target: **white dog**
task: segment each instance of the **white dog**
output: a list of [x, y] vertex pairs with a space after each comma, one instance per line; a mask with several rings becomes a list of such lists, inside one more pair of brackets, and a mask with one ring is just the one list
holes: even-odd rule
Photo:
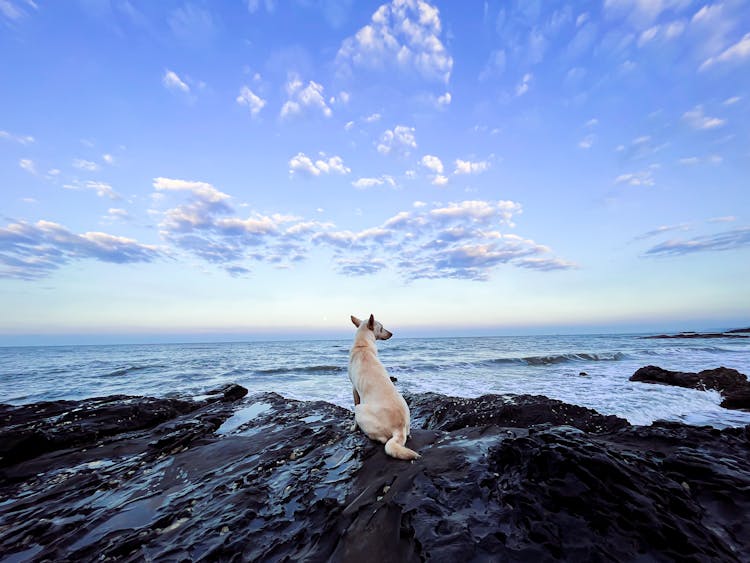
[[371, 316], [366, 323], [351, 315], [352, 322], [358, 328], [350, 354], [349, 367], [349, 376], [352, 383], [355, 407], [355, 422], [353, 429], [359, 426], [369, 438], [385, 444], [385, 452], [392, 457], [405, 460], [419, 459], [419, 454], [404, 446], [410, 432], [410, 413], [406, 403], [391, 381], [377, 354], [376, 340], [386, 340], [393, 335]]

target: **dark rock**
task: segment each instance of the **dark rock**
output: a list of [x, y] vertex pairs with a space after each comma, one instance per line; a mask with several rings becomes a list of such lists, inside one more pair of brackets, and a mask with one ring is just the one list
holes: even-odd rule
[[[635, 428], [623, 420], [541, 397], [500, 395], [461, 400], [433, 394], [407, 396], [415, 420], [408, 445], [423, 454], [421, 460], [409, 463], [387, 457], [382, 446], [351, 430], [352, 412], [323, 402], [299, 402], [264, 393], [234, 404], [219, 400], [173, 403], [174, 399], [113, 398], [3, 408], [0, 422], [52, 429], [59, 418], [75, 412], [95, 428], [100, 420], [109, 431], [80, 445], [33, 453], [0, 469], [0, 554], [18, 560], [82, 561], [201, 560], [209, 561], [272, 560], [339, 561], [604, 561], [747, 561], [750, 548], [750, 428], [720, 430], [665, 423]], [[159, 422], [135, 428], [132, 423], [113, 428], [108, 414], [120, 401], [129, 408], [172, 413]], [[71, 424], [56, 429], [61, 436]]]
[[398, 381], [398, 379], [397, 378], [393, 376], [389, 376], [392, 383], [393, 381], [394, 383]]
[[696, 373], [690, 372], [676, 372], [649, 365], [638, 369], [629, 380], [677, 386], [702, 390], [711, 389], [719, 391], [724, 399], [720, 406], [730, 409], [750, 409], [750, 385], [745, 375], [733, 369], [722, 367], [710, 370], [705, 370]]
[[581, 371], [579, 374], [579, 376], [588, 376], [588, 373], [584, 371]]
[[744, 333], [750, 333], [750, 327], [746, 328], [742, 328], [729, 330], [725, 331], [727, 334]]
[[725, 333], [706, 333], [684, 332], [670, 335], [666, 334], [643, 336], [639, 338], [646, 339], [684, 339], [695, 338], [699, 339], [722, 338], [750, 338], [750, 336], [741, 334], [734, 334], [737, 332], [746, 332], [744, 331], [728, 331]]

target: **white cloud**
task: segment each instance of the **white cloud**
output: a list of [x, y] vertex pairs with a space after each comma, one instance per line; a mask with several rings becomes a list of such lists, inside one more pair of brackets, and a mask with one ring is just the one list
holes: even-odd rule
[[355, 125], [354, 121], [349, 121], [344, 125], [344, 129], [347, 131], [351, 130], [354, 126]]
[[300, 152], [289, 160], [289, 171], [290, 175], [301, 174], [314, 177], [324, 174], [330, 174], [334, 173], [344, 175], [350, 173], [351, 169], [345, 166], [340, 156], [335, 156], [328, 158], [321, 153], [321, 158], [314, 161], [304, 153]]
[[362, 120], [366, 123], [373, 123], [378, 121], [382, 118], [381, 114], [377, 112], [363, 118]]
[[109, 208], [107, 214], [106, 219], [111, 220], [125, 220], [131, 218], [127, 210], [119, 208]]
[[30, 159], [20, 159], [19, 164], [20, 168], [32, 174], [38, 174], [35, 167], [35, 163]]
[[731, 215], [729, 216], [716, 217], [708, 219], [708, 222], [716, 223], [733, 222], [737, 220], [736, 216]]
[[391, 175], [383, 175], [379, 177], [366, 177], [360, 178], [352, 182], [352, 186], [358, 189], [365, 189], [377, 186], [386, 185], [386, 184], [392, 187], [396, 187], [396, 181]]
[[15, 135], [3, 130], [0, 130], [0, 139], [4, 139], [19, 143], [19, 144], [26, 145], [33, 143], [35, 140], [33, 136], [27, 135]]
[[420, 161], [421, 165], [428, 169], [437, 174], [442, 174], [444, 170], [443, 162], [437, 156], [429, 155], [424, 155]]
[[451, 104], [452, 96], [450, 92], [446, 92], [437, 98], [435, 103], [438, 108], [444, 108]]
[[455, 169], [454, 174], [458, 175], [467, 174], [478, 174], [484, 172], [490, 168], [490, 162], [486, 160], [478, 161], [473, 161], [458, 159], [455, 160]]
[[106, 197], [110, 199], [120, 199], [120, 196], [114, 190], [111, 185], [104, 182], [94, 181], [88, 181], [85, 188], [90, 189], [95, 191], [98, 197]]
[[660, 25], [656, 25], [645, 30], [639, 35], [637, 46], [641, 47], [655, 38], [660, 29]]
[[162, 83], [167, 89], [180, 91], [184, 93], [190, 93], [190, 88], [175, 72], [170, 70], [166, 70], [162, 78]]
[[500, 76], [504, 73], [506, 66], [506, 61], [507, 59], [505, 51], [502, 49], [491, 51], [488, 61], [478, 77], [480, 81], [485, 81], [491, 78]]
[[[11, 0], [0, 0], [0, 15], [6, 18], [12, 22], [20, 19], [28, 15], [27, 11]], [[38, 9], [37, 4], [32, 0], [25, 0], [24, 4], [26, 8], [30, 8], [34, 10]]]
[[99, 169], [99, 165], [97, 163], [83, 159], [74, 159], [72, 162], [73, 167], [81, 170], [90, 171], [96, 171]]
[[390, 3], [381, 5], [374, 13], [369, 24], [363, 27], [354, 35], [344, 40], [336, 57], [336, 61], [340, 68], [346, 71], [351, 71], [352, 67], [383, 69], [393, 64], [405, 71], [414, 70], [426, 79], [448, 83], [453, 65], [453, 59], [447, 52], [440, 38], [441, 26], [438, 9], [423, 0], [394, 0]]
[[585, 124], [585, 127], [591, 128], [596, 126], [597, 124], [598, 126], [599, 120], [596, 118], [591, 118], [593, 119], [589, 119]]
[[446, 186], [449, 180], [448, 177], [445, 176], [441, 174], [436, 174], [438, 175], [435, 175], [431, 182], [433, 185], [440, 186]]
[[516, 96], [521, 96], [526, 93], [529, 89], [533, 76], [531, 73], [526, 73], [523, 77], [521, 81], [516, 88]]
[[257, 95], [247, 86], [242, 86], [240, 93], [235, 100], [239, 105], [243, 105], [248, 107], [252, 116], [255, 117], [263, 108], [266, 104], [266, 100], [262, 99]]
[[726, 124], [726, 120], [721, 118], [711, 117], [704, 115], [703, 108], [701, 105], [697, 105], [691, 110], [684, 113], [682, 117], [689, 125], [695, 129], [705, 130], [720, 127]]
[[633, 186], [654, 186], [655, 182], [653, 178], [651, 170], [644, 170], [644, 171], [633, 173], [628, 173], [620, 175], [615, 179], [615, 183], [621, 184], [622, 183]]
[[742, 98], [738, 96], [734, 96], [727, 99], [723, 102], [723, 105], [728, 106], [733, 105], [739, 102]]
[[280, 115], [284, 118], [300, 114], [308, 108], [316, 108], [320, 110], [325, 117], [331, 117], [333, 113], [331, 109], [326, 102], [324, 91], [324, 87], [320, 84], [311, 80], [306, 86], [297, 75], [292, 75], [287, 83], [286, 88], [288, 99], [282, 107]]
[[170, 191], [190, 193], [199, 199], [212, 203], [216, 203], [228, 200], [230, 196], [218, 190], [208, 183], [196, 181], [191, 181], [161, 177], [158, 177], [153, 180], [153, 187], [159, 192]]
[[596, 137], [592, 134], [589, 134], [584, 137], [578, 144], [579, 147], [584, 149], [588, 149], [592, 147]]
[[110, 154], [107, 153], [102, 155], [102, 160], [106, 163], [110, 165], [114, 164], [114, 157]]
[[417, 147], [415, 136], [415, 128], [402, 125], [398, 125], [392, 130], [386, 130], [381, 136], [380, 141], [377, 146], [378, 153], [389, 154], [394, 148], [408, 154], [410, 150]]
[[714, 57], [710, 57], [703, 62], [699, 68], [702, 71], [707, 69], [718, 63], [728, 63], [741, 61], [750, 58], [750, 33], [747, 33], [736, 43], [723, 51]]

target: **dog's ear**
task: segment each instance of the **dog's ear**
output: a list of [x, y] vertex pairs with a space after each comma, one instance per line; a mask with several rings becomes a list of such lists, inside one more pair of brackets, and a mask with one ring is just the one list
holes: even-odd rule
[[371, 314], [368, 320], [368, 324], [367, 325], [368, 329], [373, 330], [374, 330], [374, 322], [375, 322], [373, 313]]
[[359, 325], [360, 327], [362, 321], [356, 317], [352, 315], [353, 316], [350, 316], [352, 322], [355, 326], [355, 327], [359, 328]]

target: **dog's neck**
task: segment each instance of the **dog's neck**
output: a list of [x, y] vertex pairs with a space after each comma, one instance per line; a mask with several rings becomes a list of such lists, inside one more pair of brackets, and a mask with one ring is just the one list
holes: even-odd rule
[[370, 350], [377, 354], [377, 346], [376, 348], [374, 333], [368, 329], [364, 331], [358, 331], [355, 336], [354, 342], [352, 348], [352, 352], [362, 350]]

